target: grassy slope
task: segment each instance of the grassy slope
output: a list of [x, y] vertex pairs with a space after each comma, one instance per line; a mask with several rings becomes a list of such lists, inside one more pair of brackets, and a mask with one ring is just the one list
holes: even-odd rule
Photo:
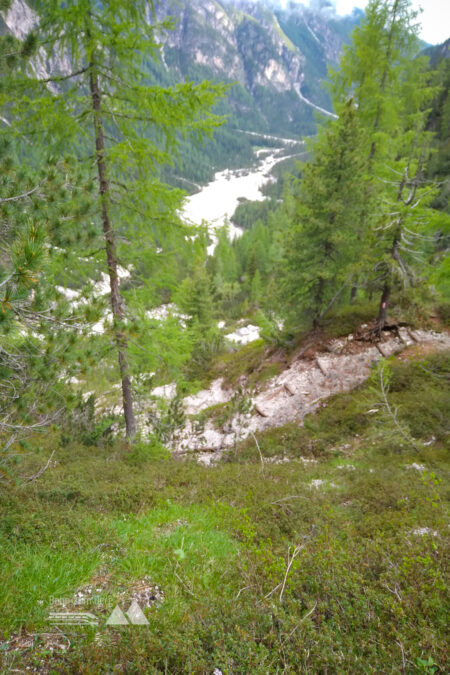
[[[399, 407], [399, 422], [417, 441], [419, 452], [406, 442], [380, 408], [376, 387], [368, 385], [355, 392], [334, 397], [301, 428], [293, 424], [257, 437], [266, 460], [263, 468], [254, 442], [248, 442], [213, 469], [173, 459], [153, 459], [144, 446], [130, 453], [119, 444], [104, 449], [74, 443], [57, 451], [58, 462], [36, 482], [0, 493], [3, 516], [0, 529], [2, 586], [0, 591], [3, 673], [28, 666], [38, 672], [71, 673], [211, 672], [218, 667], [223, 673], [434, 672], [433, 662], [446, 672], [445, 611], [446, 547], [446, 456], [450, 355], [436, 355], [424, 360], [392, 364], [391, 404]], [[71, 649], [49, 648], [48, 634], [58, 634], [46, 621], [51, 597], [68, 597], [93, 578], [102, 579], [94, 611], [101, 620], [97, 635], [94, 628], [65, 628]], [[151, 627], [106, 628], [103, 622], [122, 591], [147, 576], [163, 590], [164, 602], [146, 611]], [[281, 593], [288, 557], [300, 546]], [[43, 463], [42, 457], [29, 457], [28, 474]], [[43, 457], [47, 457], [58, 438], [47, 438]], [[414, 462], [425, 465], [425, 471], [407, 467]], [[424, 535], [414, 533], [418, 528], [430, 528]], [[310, 484], [315, 480], [325, 481], [317, 488]]]

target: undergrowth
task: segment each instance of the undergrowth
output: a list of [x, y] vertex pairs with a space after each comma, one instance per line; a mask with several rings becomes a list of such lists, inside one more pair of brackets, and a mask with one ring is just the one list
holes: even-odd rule
[[[55, 463], [37, 481], [2, 487], [0, 620], [3, 672], [80, 673], [221, 673], [428, 673], [448, 671], [446, 628], [448, 553], [446, 541], [448, 530], [448, 415], [450, 355], [440, 354], [421, 361], [391, 362], [388, 400], [415, 447], [406, 441], [382, 406], [375, 379], [352, 393], [333, 396], [300, 427], [294, 424], [256, 436], [263, 460], [251, 438], [212, 469], [164, 455], [159, 445], [131, 450], [122, 442], [91, 447], [75, 440], [62, 446], [55, 430], [47, 435], [40, 454], [30, 452], [19, 469], [30, 476], [55, 448]], [[150, 626], [105, 626], [106, 618], [123, 591], [145, 578], [162, 589], [163, 600], [144, 610]], [[75, 598], [75, 592], [95, 580], [99, 585], [97, 604], [83, 607], [97, 616], [98, 627], [52, 626], [48, 620], [52, 598]]]

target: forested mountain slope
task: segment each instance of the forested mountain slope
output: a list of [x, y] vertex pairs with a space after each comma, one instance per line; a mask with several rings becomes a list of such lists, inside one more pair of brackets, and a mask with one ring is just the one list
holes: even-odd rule
[[[272, 9], [262, 3], [240, 0], [206, 0], [164, 0], [155, 4], [156, 18], [173, 17], [173, 30], [160, 34], [162, 58], [158, 63], [148, 59], [147, 66], [152, 81], [166, 85], [190, 79], [196, 82], [207, 79], [227, 82], [232, 85], [225, 100], [215, 110], [227, 116], [226, 124], [215, 134], [214, 140], [206, 140], [201, 148], [185, 141], [181, 146], [181, 159], [177, 169], [166, 171], [165, 176], [174, 183], [177, 175], [198, 183], [210, 178], [214, 169], [238, 167], [253, 164], [252, 139], [236, 131], [240, 129], [296, 138], [315, 133], [317, 107], [331, 112], [331, 101], [323, 86], [327, 79], [327, 67], [337, 65], [342, 45], [349, 40], [351, 31], [361, 18], [359, 12], [342, 19], [327, 11], [312, 11], [299, 4], [288, 11]], [[32, 2], [34, 10], [23, 0], [14, 0], [2, 27], [20, 38], [39, 19], [39, 1]], [[39, 64], [39, 68], [55, 72], [68, 72], [67, 54], [58, 60]], [[187, 190], [193, 187], [183, 181], [180, 185]]]

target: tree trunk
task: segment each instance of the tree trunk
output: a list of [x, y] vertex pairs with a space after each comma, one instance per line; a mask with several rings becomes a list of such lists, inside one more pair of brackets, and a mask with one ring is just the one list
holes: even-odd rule
[[111, 224], [109, 212], [109, 194], [110, 188], [108, 180], [104, 140], [103, 121], [101, 115], [101, 95], [94, 63], [90, 63], [90, 89], [94, 119], [94, 124], [96, 151], [96, 159], [99, 181], [99, 189], [101, 200], [101, 215], [105, 244], [108, 271], [110, 282], [110, 298], [115, 328], [115, 339], [118, 350], [118, 359], [122, 386], [123, 406], [126, 429], [126, 437], [132, 439], [136, 434], [136, 424], [133, 407], [133, 402], [127, 355], [127, 340], [120, 327], [124, 315], [119, 283], [117, 257], [114, 233]]
[[389, 282], [385, 281], [382, 293], [377, 321], [376, 330], [377, 334], [380, 336], [383, 329], [387, 322], [388, 311], [391, 289]]
[[353, 305], [356, 299], [358, 290], [358, 277], [356, 277], [351, 288], [350, 295], [350, 304]]
[[318, 284], [315, 296], [313, 312], [313, 329], [316, 330], [318, 329], [320, 325], [321, 311], [321, 307], [323, 295], [324, 285], [324, 281], [323, 277], [319, 277]]

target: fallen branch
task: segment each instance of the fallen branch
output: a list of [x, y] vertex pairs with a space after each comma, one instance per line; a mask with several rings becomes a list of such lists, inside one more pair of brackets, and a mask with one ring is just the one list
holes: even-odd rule
[[280, 593], [279, 600], [281, 604], [286, 585], [288, 576], [291, 569], [294, 561], [297, 556], [304, 547], [305, 546], [296, 546], [293, 552], [292, 557], [290, 557], [290, 549], [288, 549], [288, 561], [284, 578], [282, 583], [282, 587]]
[[237, 594], [235, 598], [236, 601], [240, 596], [242, 592], [251, 588], [251, 586], [248, 586], [241, 588]]
[[252, 436], [254, 440], [258, 450], [260, 458], [261, 464], [261, 472], [264, 477], [264, 460], [259, 444], [255, 435], [252, 430], [250, 433]]
[[286, 501], [297, 498], [304, 499], [308, 500], [308, 498], [303, 495], [291, 495], [279, 499], [269, 503], [271, 505], [275, 505], [281, 502]]
[[316, 601], [313, 606], [302, 618], [296, 625], [294, 628], [283, 641], [281, 645], [282, 646], [291, 638], [294, 633], [300, 626], [315, 610], [317, 606], [317, 601]]
[[397, 410], [393, 410], [388, 400], [385, 382], [383, 373], [384, 373], [383, 367], [380, 371], [380, 386], [383, 399], [384, 406], [394, 423], [399, 432], [406, 442], [406, 443], [411, 445], [417, 452], [421, 452], [419, 448], [414, 442], [410, 435], [406, 434], [402, 427], [397, 418]]
[[50, 465], [55, 452], [55, 449], [51, 454], [45, 466], [40, 469], [37, 473], [30, 477], [25, 480], [25, 484], [27, 484], [37, 479], [48, 469]]
[[40, 182], [37, 186], [30, 190], [22, 194], [16, 196], [5, 198], [0, 198], [0, 204], [13, 201], [17, 201], [22, 199], [32, 194], [37, 191], [44, 181], [45, 179], [44, 180]]

